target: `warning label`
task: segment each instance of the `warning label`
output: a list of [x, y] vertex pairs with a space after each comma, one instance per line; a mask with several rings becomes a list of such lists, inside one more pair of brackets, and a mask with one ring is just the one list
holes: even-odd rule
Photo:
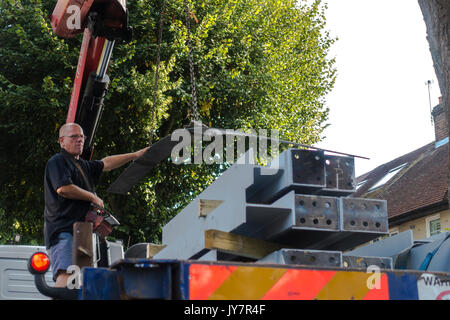
[[422, 300], [450, 300], [450, 279], [446, 278], [446, 279], [440, 277], [433, 274], [424, 273], [420, 277], [417, 283], [419, 299]]

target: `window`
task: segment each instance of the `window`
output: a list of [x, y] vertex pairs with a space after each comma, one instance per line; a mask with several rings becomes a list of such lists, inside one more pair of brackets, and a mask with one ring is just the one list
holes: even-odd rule
[[375, 184], [368, 190], [371, 191], [378, 188], [382, 186], [390, 180], [402, 169], [408, 164], [406, 163], [392, 169], [382, 178]]
[[431, 221], [430, 222], [430, 235], [432, 236], [440, 233], [440, 219], [435, 220]]
[[399, 230], [398, 228], [394, 228], [389, 231], [389, 236], [394, 236], [399, 234]]
[[436, 215], [434, 216], [433, 216], [426, 218], [426, 223], [427, 237], [429, 237], [440, 233], [441, 232], [440, 215]]
[[356, 190], [357, 190], [368, 181], [366, 180], [368, 179], [364, 180], [360, 182], [356, 185]]
[[435, 142], [435, 149], [436, 149], [444, 145], [449, 142], [449, 137], [445, 137], [447, 138], [442, 139], [439, 141]]

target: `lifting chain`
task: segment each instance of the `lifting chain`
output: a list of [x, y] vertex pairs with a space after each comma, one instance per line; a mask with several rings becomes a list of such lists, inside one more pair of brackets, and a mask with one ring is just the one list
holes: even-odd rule
[[198, 121], [199, 116], [197, 107], [197, 103], [196, 88], [194, 70], [193, 57], [193, 53], [191, 40], [190, 19], [189, 14], [190, 12], [187, 0], [184, 0], [185, 8], [186, 22], [187, 34], [187, 38], [186, 43], [187, 41], [188, 51], [189, 65], [191, 82], [192, 98], [192, 109], [193, 119], [194, 121]]
[[162, 37], [163, 22], [165, 11], [165, 0], [163, 0], [162, 3], [160, 16], [158, 36], [157, 53], [156, 62], [155, 79], [154, 83], [153, 102], [153, 108], [151, 118], [151, 126], [149, 143], [151, 146], [154, 135], [156, 120], [156, 105], [157, 95], [159, 76], [160, 56]]
[[[192, 106], [192, 115], [194, 121], [198, 121], [199, 116], [198, 112], [196, 88], [195, 79], [193, 57], [193, 52], [191, 38], [190, 19], [189, 14], [190, 12], [188, 2], [187, 0], [184, 0], [185, 10], [185, 14], [187, 33], [187, 38], [186, 42], [188, 47], [188, 51], [189, 67], [191, 82]], [[156, 105], [159, 75], [160, 56], [162, 37], [163, 22], [165, 11], [165, 0], [162, 0], [161, 11], [159, 25], [157, 50], [156, 65], [154, 86], [153, 99], [153, 108], [151, 118], [151, 125], [149, 143], [151, 146], [154, 135], [156, 120]]]

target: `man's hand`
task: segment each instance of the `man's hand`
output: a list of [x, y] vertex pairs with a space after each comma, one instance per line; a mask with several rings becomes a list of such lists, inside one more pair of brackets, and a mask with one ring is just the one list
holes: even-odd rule
[[134, 161], [135, 160], [143, 156], [144, 154], [150, 147], [145, 147], [147, 148], [144, 148], [135, 152], [134, 155], [135, 153], [135, 157]]
[[102, 208], [104, 208], [104, 205], [103, 200], [96, 195], [94, 194], [92, 194], [93, 196], [90, 202], [91, 202], [101, 207]]

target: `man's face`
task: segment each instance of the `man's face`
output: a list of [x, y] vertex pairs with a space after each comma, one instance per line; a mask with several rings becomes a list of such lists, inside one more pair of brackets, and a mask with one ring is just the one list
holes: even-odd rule
[[83, 131], [81, 127], [74, 125], [70, 125], [63, 130], [62, 134], [59, 139], [60, 144], [62, 148], [64, 148], [67, 152], [73, 156], [77, 157], [82, 154], [85, 140]]

